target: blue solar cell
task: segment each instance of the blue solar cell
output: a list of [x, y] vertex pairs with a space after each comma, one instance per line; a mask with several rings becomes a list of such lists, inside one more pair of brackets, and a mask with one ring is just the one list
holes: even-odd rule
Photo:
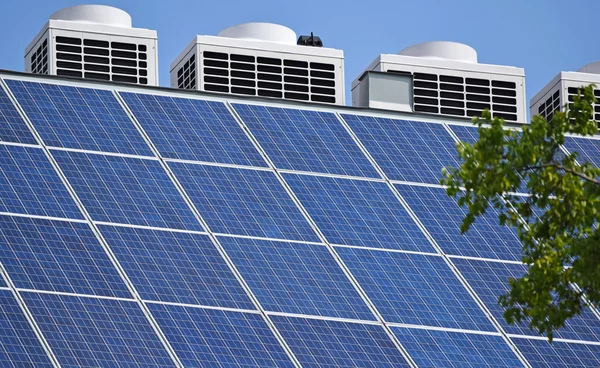
[[142, 310], [136, 302], [130, 301], [35, 293], [22, 293], [25, 302], [59, 362], [63, 366], [83, 367], [114, 366], [145, 367], [165, 367], [174, 366], [174, 363], [148, 321]]
[[34, 331], [21, 310], [11, 292], [7, 290], [0, 290], [0, 364], [4, 367], [52, 367], [50, 360], [43, 348]]
[[511, 348], [501, 336], [464, 333], [433, 330], [392, 327], [393, 331], [401, 343], [418, 365], [424, 367], [523, 367], [523, 363], [519, 360]]
[[318, 238], [293, 201], [272, 172], [191, 164], [176, 163], [170, 162], [169, 165], [203, 217], [213, 232], [295, 240], [313, 241], [318, 242]]
[[571, 153], [577, 152], [578, 156], [577, 161], [582, 164], [583, 163], [590, 163], [596, 166], [596, 167], [600, 167], [600, 140], [595, 139], [585, 138], [565, 137], [564, 147]]
[[297, 196], [304, 207], [330, 243], [382, 248], [428, 252], [435, 252], [435, 250], [414, 221], [408, 214], [386, 183], [304, 175], [283, 174], [285, 179]]
[[158, 161], [151, 160], [60, 151], [53, 151], [53, 155], [61, 167], [68, 180], [77, 193], [93, 220], [110, 222], [203, 231], [201, 226]]
[[[509, 290], [508, 279], [520, 277], [526, 272], [526, 265], [463, 259], [452, 259], [453, 262], [493, 315], [500, 323], [507, 333], [526, 335], [539, 335], [532, 331], [525, 325], [508, 325], [503, 316], [504, 310], [498, 303], [498, 298]], [[555, 332], [555, 337], [568, 339], [590, 341], [600, 341], [600, 320], [589, 309], [585, 309], [582, 314], [567, 321], [564, 327]]]
[[450, 197], [446, 194], [445, 189], [403, 185], [395, 185], [400, 193], [437, 243], [446, 254], [518, 261], [522, 259], [522, 246], [515, 231], [509, 227], [500, 225], [496, 210], [490, 208], [485, 214], [476, 220], [467, 233], [461, 235], [460, 226], [467, 210], [458, 206], [456, 199]]
[[152, 152], [131, 120], [110, 91], [87, 88], [11, 80], [7, 80], [7, 83], [23, 109], [46, 145], [51, 146], [153, 156]]
[[240, 238], [220, 237], [220, 242], [265, 310], [280, 312], [369, 320], [375, 320], [374, 316], [328, 250], [322, 245], [280, 242]]
[[220, 102], [149, 95], [145, 94], [120, 93], [140, 123], [163, 157], [191, 160], [267, 167], [266, 163], [227, 108], [224, 103]]
[[479, 138], [479, 134], [477, 126], [473, 126], [451, 125], [449, 124], [450, 129], [456, 134], [460, 141], [469, 143], [474, 144]]
[[342, 259], [387, 322], [391, 322], [442, 327], [489, 331], [495, 331], [494, 327], [475, 301], [441, 257], [385, 251], [378, 251], [356, 248], [336, 248]]
[[206, 235], [109, 226], [100, 225], [100, 230], [127, 275], [143, 299], [147, 300], [248, 309], [255, 309], [244, 290], [228, 267], [215, 246]]
[[333, 113], [251, 105], [233, 104], [235, 109], [254, 135], [273, 162], [278, 168], [294, 170], [380, 178], [378, 173]]
[[36, 140], [24, 121], [19, 114], [17, 110], [4, 91], [5, 90], [0, 89], [0, 141], [30, 144], [37, 144]]
[[513, 338], [512, 340], [525, 357], [528, 362], [534, 367], [580, 367], [584, 368], [600, 366], [600, 345], [589, 345], [556, 341], [551, 344], [546, 340], [539, 340], [519, 338]]
[[271, 318], [296, 357], [304, 367], [397, 367], [408, 366], [406, 361], [382, 327], [378, 325], [322, 320], [277, 316], [271, 316]]
[[385, 173], [389, 179], [406, 181], [438, 184], [442, 175], [442, 168], [449, 166], [457, 167], [459, 165], [456, 144], [452, 137], [441, 124], [402, 120], [397, 120], [377, 117], [342, 114], [342, 116]]
[[187, 307], [171, 305], [148, 304], [148, 306], [177, 355], [185, 367], [216, 366], [247, 367], [266, 367], [293, 366], [291, 361], [265, 322], [259, 314], [255, 314]]
[[83, 216], [58, 175], [41, 149], [25, 147], [0, 145], [0, 211], [6, 212], [79, 219], [83, 219]]
[[8, 216], [0, 216], [0, 241], [3, 245], [0, 249], [0, 260], [6, 269], [16, 287], [21, 288], [120, 297], [132, 297], [117, 270], [113, 265], [88, 224]]

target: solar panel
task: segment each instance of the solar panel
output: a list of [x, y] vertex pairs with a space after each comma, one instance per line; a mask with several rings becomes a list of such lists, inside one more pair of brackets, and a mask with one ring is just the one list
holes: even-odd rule
[[173, 305], [147, 304], [151, 312], [184, 366], [220, 366], [253, 367], [293, 366], [291, 361], [265, 322], [259, 314], [254, 314], [179, 306]]
[[206, 235], [101, 225], [100, 230], [124, 270], [143, 299], [167, 302], [228, 307], [233, 308], [254, 309], [253, 305], [215, 246]]
[[50, 146], [152, 156], [152, 152], [114, 96], [111, 91], [62, 85], [10, 80], [6, 80], [7, 84], [46, 145]]
[[93, 220], [100, 221], [202, 231], [202, 227], [192, 213], [158, 161], [152, 160], [60, 151], [53, 151], [53, 155], [61, 167], [66, 177], [77, 193]]
[[459, 163], [456, 148], [456, 143], [442, 124], [428, 123], [358, 115], [342, 114], [342, 116], [378, 164], [386, 174], [389, 179], [413, 182], [439, 184], [443, 167], [450, 166], [456, 167]]
[[128, 298], [132, 297], [125, 284], [92, 231], [88, 224], [9, 216], [0, 216], [0, 241], [3, 245], [0, 249], [0, 261], [4, 266], [16, 287], [21, 288]]
[[294, 170], [379, 178], [378, 173], [333, 113], [253, 105], [233, 104], [234, 108], [273, 162], [277, 168]]
[[491, 323], [478, 305], [441, 257], [434, 256], [353, 248], [335, 248], [342, 259], [380, 313], [387, 322], [488, 331], [496, 331]]
[[459, 139], [461, 142], [465, 142], [473, 144], [479, 140], [479, 135], [478, 128], [474, 126], [452, 125], [449, 124], [448, 126]]
[[524, 367], [521, 362], [504, 339], [498, 335], [490, 335], [422, 329], [413, 329], [397, 327], [391, 328], [401, 343], [418, 365], [426, 367]]
[[266, 163], [244, 132], [235, 119], [222, 102], [198, 100], [122, 92], [121, 95], [163, 157], [170, 158], [266, 167]]
[[582, 164], [587, 162], [592, 164], [597, 167], [600, 167], [600, 140], [587, 138], [565, 137], [564, 146], [570, 153], [578, 152], [577, 161]]
[[265, 310], [278, 312], [370, 320], [376, 319], [324, 245], [318, 245], [226, 237], [219, 237], [220, 242]]
[[459, 207], [455, 199], [448, 196], [443, 188], [436, 188], [402, 185], [395, 186], [427, 230], [446, 254], [517, 261], [522, 259], [522, 246], [515, 231], [508, 227], [499, 224], [496, 210], [491, 208], [474, 222], [468, 232], [461, 234], [460, 226], [466, 213], [466, 209]]
[[389, 367], [399, 367], [408, 366], [406, 361], [382, 327], [377, 325], [325, 320], [312, 319], [278, 316], [272, 316], [271, 318], [296, 357], [303, 366], [316, 367], [348, 367], [352, 366]]
[[435, 252], [435, 250], [414, 221], [404, 209], [386, 183], [304, 175], [284, 174], [285, 179], [329, 242], [337, 244], [428, 252]]
[[512, 340], [523, 354], [528, 362], [535, 367], [541, 366], [548, 367], [596, 367], [600, 366], [600, 345], [592, 345], [555, 341], [551, 344], [546, 340], [539, 340], [519, 338], [513, 338]]
[[0, 211], [25, 214], [58, 217], [78, 219], [83, 219], [83, 216], [53, 167], [41, 149], [27, 147], [0, 145]]
[[5, 142], [11, 142], [29, 144], [37, 144], [36, 140], [24, 121], [21, 117], [4, 90], [0, 88], [0, 141]]
[[4, 367], [14, 367], [14, 368], [27, 366], [36, 367], [52, 367], [51, 361], [43, 348], [34, 331], [21, 310], [11, 292], [7, 290], [0, 290], [0, 364]]
[[[498, 304], [498, 297], [509, 291], [508, 279], [522, 276], [526, 271], [526, 265], [463, 259], [452, 259], [453, 262], [493, 315], [500, 323], [508, 334], [539, 335], [524, 325], [508, 325], [503, 316], [504, 310]], [[600, 341], [600, 320], [590, 310], [585, 309], [582, 314], [567, 321], [564, 327], [557, 331], [554, 336], [560, 338], [589, 341]]]
[[113, 366], [117, 365], [135, 367], [171, 367], [175, 365], [149, 323], [146, 317], [136, 302], [130, 301], [36, 293], [22, 293], [23, 298], [61, 366]]
[[203, 217], [213, 232], [283, 239], [319, 242], [318, 238], [295, 204], [272, 172], [244, 169], [171, 162], [169, 165]]

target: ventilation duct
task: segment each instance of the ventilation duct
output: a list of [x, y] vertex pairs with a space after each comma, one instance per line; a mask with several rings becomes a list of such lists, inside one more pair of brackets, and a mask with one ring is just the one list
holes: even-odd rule
[[48, 22], [29, 45], [25, 52], [25, 70], [32, 73], [56, 75], [148, 85], [158, 85], [157, 52], [157, 38], [156, 31], [136, 28], [132, 28], [132, 19], [125, 11], [113, 7], [100, 5], [79, 5], [60, 10], [51, 15]]
[[266, 23], [247, 23], [227, 28], [215, 36], [197, 36], [184, 50], [171, 65], [171, 87], [240, 95], [267, 97], [344, 105], [344, 59], [342, 50], [319, 47], [309, 47], [297, 45], [296, 32], [281, 25]]

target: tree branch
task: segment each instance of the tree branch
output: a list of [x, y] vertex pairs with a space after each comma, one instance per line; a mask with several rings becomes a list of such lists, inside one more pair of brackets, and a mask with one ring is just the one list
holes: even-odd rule
[[521, 169], [524, 170], [537, 170], [549, 167], [553, 167], [558, 170], [562, 170], [566, 172], [579, 177], [596, 185], [600, 186], [600, 181], [596, 179], [590, 177], [584, 174], [579, 172], [572, 169], [565, 168], [565, 167], [556, 163], [550, 163], [552, 164], [547, 164], [532, 166], [526, 166]]

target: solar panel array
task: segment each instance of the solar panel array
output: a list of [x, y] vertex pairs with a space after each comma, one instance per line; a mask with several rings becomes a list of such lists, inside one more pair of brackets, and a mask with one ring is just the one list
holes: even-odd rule
[[[510, 229], [500, 227], [492, 214], [477, 221], [466, 237], [459, 234], [458, 225], [464, 213], [437, 183], [442, 166], [457, 165], [456, 136], [472, 133], [462, 126], [336, 112], [330, 108], [313, 110], [265, 104], [232, 103], [173, 92], [107, 86], [4, 76], [0, 96], [0, 359], [2, 366], [253, 366], [572, 366], [600, 366], [600, 317], [592, 309], [570, 322], [551, 345], [523, 327], [507, 326], [495, 301], [507, 288], [506, 278], [524, 273], [518, 239]], [[571, 138], [589, 151], [600, 149], [600, 141]]]

